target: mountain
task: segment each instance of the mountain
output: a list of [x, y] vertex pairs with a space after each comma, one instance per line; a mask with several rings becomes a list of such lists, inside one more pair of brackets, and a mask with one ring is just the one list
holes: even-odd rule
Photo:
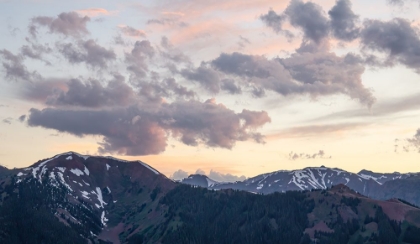
[[[88, 243], [92, 244], [121, 243], [133, 244], [142, 243], [278, 243], [303, 244], [322, 243], [420, 243], [420, 209], [398, 199], [383, 201], [371, 199], [341, 184], [322, 190], [276, 192], [264, 195], [229, 189], [214, 190], [209, 188], [227, 184], [215, 182], [202, 175], [192, 175], [189, 179], [190, 183], [206, 187], [198, 187], [174, 182], [150, 166], [140, 161], [127, 161], [109, 157], [80, 155], [72, 151], [41, 160], [29, 167], [8, 172], [0, 181], [0, 243], [47, 243]], [[320, 172], [318, 183], [326, 186], [341, 175], [349, 179], [346, 183], [360, 180], [355, 176], [322, 167], [293, 172], [289, 177], [305, 188], [303, 184], [317, 185], [312, 176]], [[287, 172], [279, 172], [249, 179], [250, 185], [261, 184], [271, 184], [271, 178]], [[375, 179], [361, 179], [367, 182], [376, 182]], [[289, 183], [300, 188], [297, 184]], [[329, 177], [332, 172], [337, 172]]]
[[0, 166], [0, 180], [7, 177], [7, 176], [14, 175], [12, 174], [16, 173], [17, 169], [9, 169], [1, 165]]
[[141, 227], [146, 228], [158, 224], [161, 220], [161, 210], [156, 209], [160, 197], [175, 187], [175, 183], [150, 166], [140, 161], [130, 162], [109, 157], [86, 156], [71, 152], [57, 155], [49, 159], [41, 160], [30, 167], [18, 170], [16, 174], [3, 180], [0, 184], [1, 195], [3, 201], [13, 197], [22, 198], [25, 193], [27, 198], [33, 197], [32, 193], [44, 197], [35, 205], [48, 205], [48, 210], [62, 223], [66, 226], [77, 227], [78, 234], [94, 243], [98, 238], [116, 243], [121, 239], [137, 232], [139, 227], [136, 223], [141, 219], [147, 219]]
[[231, 189], [242, 190], [255, 193], [268, 194], [275, 192], [298, 191], [316, 189], [326, 189], [339, 184], [343, 184], [356, 191], [364, 195], [378, 199], [385, 200], [391, 198], [400, 198], [420, 206], [420, 187], [413, 187], [413, 185], [420, 185], [420, 174], [416, 173], [401, 174], [397, 172], [388, 174], [376, 173], [371, 171], [363, 170], [356, 174], [351, 172], [336, 168], [329, 168], [323, 166], [319, 167], [310, 167], [299, 170], [293, 170], [289, 171], [283, 170], [259, 175], [245, 180], [232, 183], [219, 183], [214, 181], [206, 176], [198, 175], [192, 175], [180, 181], [183, 183], [217, 190], [224, 189]]
[[398, 172], [390, 173], [377, 173], [370, 171], [366, 170], [362, 170], [357, 174], [360, 176], [366, 179], [372, 179], [380, 184], [384, 184], [385, 182], [394, 180], [403, 179], [410, 178], [408, 177], [419, 175], [419, 173], [410, 173], [402, 174]]
[[404, 179], [398, 179], [386, 182], [375, 190], [370, 192], [369, 196], [376, 199], [385, 199], [396, 198], [405, 200], [418, 206], [420, 206], [420, 175], [414, 175]]
[[180, 182], [185, 184], [202, 187], [208, 187], [210, 188], [215, 187], [215, 186], [220, 184], [220, 183], [213, 180], [208, 177], [209, 176], [197, 174], [193, 174], [188, 177], [181, 180]]

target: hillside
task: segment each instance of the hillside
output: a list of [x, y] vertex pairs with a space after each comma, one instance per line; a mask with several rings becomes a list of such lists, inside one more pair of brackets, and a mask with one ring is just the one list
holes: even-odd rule
[[[130, 244], [143, 243], [309, 243], [420, 243], [420, 210], [398, 199], [387, 201], [373, 200], [354, 191], [342, 184], [321, 190], [276, 192], [265, 195], [230, 189], [215, 190], [177, 183], [169, 179], [150, 166], [140, 161], [129, 162], [110, 157], [90, 156], [69, 152], [44, 159], [27, 168], [19, 169], [0, 181], [0, 243], [91, 243], [126, 243]], [[201, 176], [201, 184], [208, 187], [219, 184]]]

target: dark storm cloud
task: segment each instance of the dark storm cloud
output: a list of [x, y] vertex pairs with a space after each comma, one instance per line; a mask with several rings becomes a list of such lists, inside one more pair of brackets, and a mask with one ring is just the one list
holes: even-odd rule
[[[299, 51], [284, 59], [274, 59], [270, 60], [262, 56], [255, 56], [238, 53], [228, 54], [224, 53], [210, 63], [214, 68], [226, 74], [237, 76], [248, 85], [254, 86], [255, 96], [259, 96], [264, 94], [263, 90], [270, 90], [285, 96], [296, 94], [308, 94], [314, 97], [322, 95], [344, 94], [358, 100], [369, 107], [375, 102], [375, 99], [369, 90], [364, 87], [361, 80], [361, 76], [364, 71], [363, 65], [359, 63], [350, 55], [340, 57], [324, 50], [312, 50], [307, 53], [304, 47]], [[218, 85], [218, 79], [216, 81]]]
[[144, 31], [137, 29], [134, 28], [129, 26], [120, 26], [119, 28], [121, 32], [122, 33], [127, 36], [136, 37], [145, 37], [146, 35]]
[[320, 150], [316, 153], [310, 154], [306, 153], [302, 153], [290, 152], [288, 156], [289, 160], [307, 159], [315, 159], [320, 158], [327, 159], [331, 159], [331, 156], [325, 156], [325, 154], [324, 150]]
[[[216, 104], [213, 100], [209, 100], [204, 103], [192, 100], [175, 102], [171, 104], [163, 104], [157, 108], [133, 106], [124, 109], [94, 110], [79, 110], [57, 109], [48, 108], [43, 110], [31, 109], [28, 121], [29, 126], [40, 126], [80, 136], [89, 135], [101, 135], [105, 137], [98, 150], [103, 153], [108, 152], [130, 155], [139, 155], [156, 154], [164, 151], [167, 144], [167, 138], [169, 134], [186, 144], [194, 146], [199, 144], [203, 144], [210, 147], [218, 147], [231, 149], [237, 141], [242, 141], [252, 139], [257, 140], [263, 137], [254, 130], [271, 121], [266, 112], [256, 112], [244, 110], [240, 113], [236, 113], [221, 104]], [[246, 123], [241, 123], [242, 119]]]
[[89, 33], [86, 27], [87, 22], [89, 22], [90, 18], [86, 16], [84, 17], [80, 16], [77, 12], [64, 12], [55, 17], [39, 16], [32, 19], [31, 24], [29, 27], [29, 31], [35, 38], [37, 34], [38, 25], [39, 26], [47, 27], [50, 33], [54, 33], [61, 34], [65, 36], [81, 37], [82, 36]]
[[329, 22], [320, 6], [312, 2], [307, 2], [305, 3], [299, 0], [292, 0], [289, 5], [284, 12], [285, 15], [287, 15], [292, 26], [302, 29], [305, 39], [314, 41], [314, 42], [318, 43], [329, 35]]
[[86, 41], [82, 41], [77, 44], [69, 43], [61, 44], [57, 44], [60, 53], [65, 57], [67, 61], [74, 64], [77, 63], [86, 63], [90, 67], [102, 68], [106, 68], [109, 62], [116, 59], [116, 55], [112, 49], [107, 49], [103, 47], [98, 44], [93, 40], [88, 40]]
[[15, 55], [9, 51], [5, 49], [1, 50], [0, 49], [0, 54], [3, 60], [2, 64], [5, 71], [5, 75], [7, 79], [14, 80], [19, 80], [32, 81], [41, 77], [38, 72], [34, 71], [30, 72], [24, 63], [24, 57], [21, 55]]
[[328, 13], [331, 20], [330, 25], [331, 23], [332, 32], [336, 38], [342, 40], [347, 41], [351, 41], [355, 39], [359, 36], [360, 29], [356, 27], [357, 22], [359, 18], [353, 12], [351, 8], [351, 4], [350, 0], [338, 0], [335, 5]]
[[416, 70], [416, 72], [420, 72], [420, 43], [419, 30], [411, 26], [407, 20], [401, 19], [394, 19], [390, 21], [368, 20], [364, 21], [364, 28], [361, 32], [361, 43], [365, 49], [369, 50], [382, 52], [388, 55], [387, 59], [391, 61], [396, 61], [406, 66]]

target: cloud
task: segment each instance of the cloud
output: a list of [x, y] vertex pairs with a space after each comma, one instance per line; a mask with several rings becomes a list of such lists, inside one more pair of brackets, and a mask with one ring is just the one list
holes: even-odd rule
[[292, 0], [289, 5], [282, 14], [277, 14], [274, 10], [270, 9], [266, 14], [260, 16], [260, 18], [266, 25], [277, 33], [285, 34], [289, 38], [293, 37], [293, 34], [289, 31], [283, 29], [284, 22], [288, 20], [293, 27], [299, 28], [303, 31], [304, 37], [304, 41], [312, 41], [319, 44], [329, 38], [330, 32], [339, 40], [347, 41], [351, 41], [358, 38], [359, 30], [356, 26], [359, 17], [352, 12], [350, 0], [338, 0], [335, 6], [328, 12], [329, 20], [323, 11], [322, 7], [312, 2], [304, 2], [300, 0]]
[[41, 79], [31, 83], [24, 85], [26, 86], [21, 86], [20, 95], [23, 98], [30, 101], [40, 102], [45, 103], [48, 97], [58, 92], [67, 90], [67, 83], [66, 85], [67, 80], [54, 78], [47, 79]]
[[67, 61], [73, 64], [81, 63], [85, 63], [89, 66], [95, 68], [106, 68], [110, 61], [116, 60], [116, 55], [112, 49], [107, 49], [97, 44], [94, 40], [91, 39], [86, 41], [81, 41], [76, 45], [72, 43], [65, 43], [57, 44], [60, 53], [65, 57]]
[[37, 30], [39, 26], [47, 27], [50, 33], [54, 33], [59, 34], [66, 36], [80, 37], [84, 35], [89, 34], [89, 32], [86, 27], [87, 22], [91, 19], [87, 16], [82, 17], [76, 12], [63, 12], [56, 17], [40, 16], [36, 17], [31, 20], [31, 24], [29, 28], [31, 34], [35, 37], [37, 36]]
[[8, 124], [10, 124], [8, 125], [12, 124], [12, 118], [6, 118], [2, 120], [3, 123]]
[[103, 15], [108, 16], [106, 15], [111, 15], [116, 13], [116, 11], [109, 11], [103, 8], [90, 8], [88, 9], [84, 9], [75, 11], [82, 16], [95, 17]]
[[301, 28], [304, 34], [304, 39], [311, 40], [317, 43], [320, 43], [322, 39], [326, 38], [329, 33], [329, 21], [325, 16], [321, 7], [313, 2], [307, 2], [305, 3], [300, 0], [292, 0], [289, 5], [284, 12], [285, 16], [286, 14], [292, 26], [296, 27]]
[[169, 40], [166, 36], [165, 36], [161, 38], [161, 42], [160, 44], [163, 49], [164, 50], [160, 50], [160, 53], [163, 59], [167, 61], [169, 60], [176, 63], [177, 64], [184, 63], [191, 64], [190, 58], [181, 51], [178, 49], [174, 47], [174, 46]]
[[146, 33], [142, 30], [136, 29], [132, 27], [123, 25], [124, 26], [118, 26], [121, 32], [122, 33], [127, 36], [134, 37], [145, 37], [146, 35]]
[[181, 180], [188, 177], [189, 176], [188, 172], [184, 171], [180, 169], [176, 171], [175, 171], [170, 178], [174, 179], [175, 180]]
[[56, 107], [61, 106], [71, 106], [90, 107], [94, 108], [116, 106], [127, 106], [133, 103], [136, 95], [132, 88], [125, 83], [123, 77], [117, 75], [115, 80], [111, 80], [105, 87], [97, 80], [90, 80], [83, 82], [77, 79], [72, 79], [66, 83], [66, 90], [55, 90], [46, 98], [46, 104]]
[[[229, 173], [223, 174], [225, 173], [218, 172], [212, 169], [210, 171], [207, 175], [205, 171], [201, 169], [197, 169], [195, 173], [195, 174], [204, 175], [208, 176], [209, 178], [218, 182], [231, 182], [242, 181], [247, 179], [244, 175], [240, 176], [233, 175]], [[183, 170], [179, 169], [172, 174], [171, 178], [175, 180], [181, 180], [188, 177], [190, 174], [187, 172]]]
[[358, 16], [354, 14], [351, 8], [351, 4], [350, 0], [338, 0], [335, 5], [328, 13], [330, 17], [331, 21], [331, 26], [334, 36], [338, 39], [346, 41], [351, 41], [355, 39], [359, 36], [360, 29], [355, 26], [358, 20]]
[[[221, 104], [217, 104], [214, 100], [209, 100], [203, 103], [192, 101], [180, 101], [169, 104], [162, 104], [158, 107], [142, 106], [132, 106], [127, 108], [98, 110], [49, 108], [41, 110], [31, 108], [28, 120], [29, 126], [39, 126], [73, 134], [78, 136], [93, 135], [104, 136], [103, 142], [100, 143], [99, 152], [104, 153], [115, 153], [129, 155], [138, 155], [157, 154], [165, 150], [169, 135], [180, 140], [185, 144], [193, 146], [203, 144], [209, 147], [217, 147], [231, 149], [237, 141], [243, 141], [251, 139], [257, 142], [263, 142], [263, 136], [255, 130], [271, 121], [265, 111], [259, 112], [244, 110], [240, 113], [236, 113]], [[136, 116], [140, 116], [136, 123], [131, 123]]]
[[244, 175], [240, 176], [236, 176], [228, 173], [225, 174], [215, 171], [212, 169], [209, 174], [208, 177], [218, 182], [229, 182], [242, 181], [246, 180], [246, 177]]
[[418, 152], [419, 154], [420, 152], [420, 129], [418, 129], [414, 135], [414, 136], [410, 138], [400, 139], [395, 139], [394, 142], [395, 143], [394, 148], [394, 152], [398, 153], [399, 151], [400, 146], [404, 152], [410, 152], [413, 150]]
[[133, 48], [130, 53], [125, 54], [126, 58], [127, 70], [131, 71], [135, 76], [141, 78], [145, 76], [146, 76], [146, 72], [148, 71], [148, 65], [147, 61], [152, 58], [153, 58], [156, 52], [155, 51], [151, 44], [148, 40], [145, 40], [141, 41], [136, 41]]
[[293, 137], [315, 137], [326, 134], [336, 133], [340, 133], [344, 131], [353, 130], [362, 127], [366, 127], [367, 123], [337, 123], [333, 124], [325, 124], [315, 125], [299, 126], [286, 129], [278, 133], [270, 135], [270, 137], [278, 137], [282, 138]]
[[183, 69], [180, 73], [183, 77], [193, 81], [195, 81], [199, 83], [206, 89], [211, 92], [211, 93], [216, 94], [220, 91], [220, 79], [218, 73], [214, 70], [208, 67], [205, 66], [207, 65], [202, 64], [201, 66], [197, 68]]
[[184, 27], [188, 26], [188, 24], [184, 22], [180, 21], [179, 22], [179, 17], [174, 18], [162, 17], [164, 18], [153, 19], [149, 19], [146, 23], [146, 24], [151, 25], [162, 25]]
[[306, 153], [302, 153], [290, 152], [288, 156], [289, 160], [307, 159], [314, 159], [318, 158], [327, 159], [331, 159], [331, 156], [325, 156], [325, 154], [324, 150], [320, 150], [316, 153], [310, 154]]
[[231, 94], [241, 94], [242, 92], [242, 91], [241, 87], [237, 85], [233, 79], [223, 79], [221, 82], [221, 89], [227, 91]]
[[44, 58], [44, 55], [52, 52], [52, 49], [47, 45], [43, 45], [34, 43], [30, 43], [30, 45], [23, 45], [20, 50], [21, 55], [25, 57], [31, 58], [31, 59], [43, 61], [45, 64], [50, 65], [52, 64]]
[[[235, 52], [231, 54], [222, 53], [219, 57], [210, 62], [212, 67], [228, 75], [232, 79], [237, 79], [241, 80], [241, 85], [254, 87], [253, 93], [257, 96], [265, 94], [264, 90], [270, 90], [275, 92], [284, 96], [298, 94], [310, 94], [313, 98], [321, 95], [344, 94], [359, 101], [369, 107], [375, 102], [375, 99], [369, 90], [363, 86], [361, 76], [364, 72], [364, 68], [362, 64], [350, 54], [343, 57], [338, 56], [322, 49], [315, 48], [315, 50], [304, 45], [299, 50], [288, 58], [280, 59], [268, 59], [262, 56], [250, 55]], [[202, 64], [200, 68], [206, 72], [202, 72], [188, 73], [190, 77], [200, 81], [208, 89], [214, 92], [218, 92], [220, 80], [219, 75], [215, 72], [207, 68]]]
[[345, 110], [320, 117], [313, 121], [330, 121], [333, 119], [351, 118], [355, 118], [360, 117], [360, 118], [385, 116], [393, 114], [401, 113], [407, 111], [411, 111], [416, 110], [420, 108], [420, 94], [411, 95], [406, 97], [400, 98], [395, 98], [388, 100], [383, 100], [373, 106], [370, 110], [362, 109]]
[[157, 123], [150, 120], [143, 116], [141, 123], [131, 124], [132, 118], [138, 115], [135, 108], [103, 110], [71, 110], [47, 108], [43, 110], [31, 109], [28, 120], [29, 126], [41, 126], [45, 128], [49, 128], [79, 136], [92, 135], [100, 135], [104, 136], [103, 141], [99, 143], [100, 147], [97, 149], [101, 153], [115, 153], [123, 155], [144, 155], [161, 153], [165, 150], [167, 137], [165, 131]]
[[420, 39], [417, 28], [411, 26], [407, 20], [397, 18], [390, 21], [370, 20], [365, 20], [363, 29], [361, 32], [361, 43], [366, 50], [377, 51], [385, 53], [389, 62], [393, 62], [395, 61], [415, 70], [419, 73], [420, 71]]
[[0, 49], [0, 54], [3, 58], [3, 62], [2, 64], [5, 71], [5, 77], [11, 80], [19, 80], [32, 81], [38, 79], [42, 78], [41, 77], [39, 73], [35, 71], [29, 72], [24, 62], [24, 57], [21, 55], [15, 55], [9, 51], [5, 49], [1, 50]]
[[267, 14], [261, 15], [260, 18], [268, 27], [274, 30], [274, 32], [278, 33], [278, 34], [282, 33], [286, 35], [288, 37], [293, 37], [293, 34], [285, 29], [284, 31], [282, 26], [285, 21], [287, 16], [278, 14], [272, 9], [270, 9]]
[[24, 122], [26, 119], [26, 115], [22, 115], [17, 119], [21, 122]]

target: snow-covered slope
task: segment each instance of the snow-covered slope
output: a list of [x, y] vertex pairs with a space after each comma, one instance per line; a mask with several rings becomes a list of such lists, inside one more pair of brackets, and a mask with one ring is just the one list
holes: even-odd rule
[[232, 183], [218, 183], [207, 186], [203, 179], [210, 180], [207, 176], [193, 175], [188, 178], [183, 180], [182, 183], [217, 189], [225, 189], [229, 188], [243, 190], [256, 193], [261, 193], [266, 194], [274, 192], [283, 192], [293, 190], [300, 190], [323, 189], [329, 188], [335, 185], [342, 184], [346, 185], [352, 189], [365, 195], [369, 195], [374, 190], [385, 182], [390, 180], [403, 179], [411, 176], [414, 174], [401, 174], [397, 173], [389, 174], [382, 174], [364, 170], [357, 174], [336, 168], [329, 168], [322, 166], [320, 167], [310, 167], [298, 170], [293, 170], [289, 171], [283, 170], [256, 176], [243, 181]]
[[[157, 195], [161, 192], [166, 192], [175, 187], [175, 183], [152, 167], [140, 161], [127, 161], [111, 157], [93, 156], [83, 155], [73, 152], [66, 152], [68, 153], [58, 154], [51, 158], [42, 160], [29, 167], [21, 169], [17, 169], [16, 174], [12, 177], [10, 181], [18, 186], [22, 184], [37, 184], [47, 188], [53, 195], [53, 200], [57, 203], [50, 203], [57, 208], [54, 211], [57, 218], [69, 225], [69, 221], [81, 224], [85, 222], [80, 219], [92, 219], [90, 225], [98, 221], [101, 229], [106, 229], [109, 220], [116, 214], [111, 212], [118, 208], [125, 209], [123, 205], [119, 206], [120, 202], [123, 204], [127, 198], [140, 196], [144, 200], [140, 204], [155, 201]], [[80, 210], [77, 214], [73, 209], [81, 207], [85, 209], [83, 213], [87, 216], [80, 216]], [[155, 196], [151, 200], [150, 193], [157, 188]], [[92, 235], [98, 235], [99, 233], [92, 232]], [[54, 192], [61, 192], [60, 194]]]

